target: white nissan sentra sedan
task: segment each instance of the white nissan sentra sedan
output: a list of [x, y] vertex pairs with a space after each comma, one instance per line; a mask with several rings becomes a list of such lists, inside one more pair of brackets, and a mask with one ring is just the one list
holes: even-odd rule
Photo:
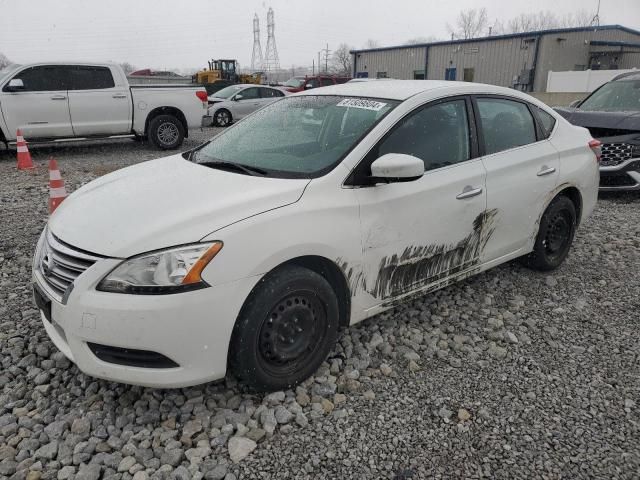
[[517, 257], [536, 270], [553, 270], [566, 259], [577, 227], [594, 210], [598, 186], [598, 145], [584, 128], [572, 126], [548, 107], [523, 93], [489, 85], [438, 81], [389, 81], [337, 85], [289, 96], [271, 104], [192, 151], [132, 166], [101, 177], [76, 191], [53, 213], [36, 249], [33, 275], [35, 295], [46, 331], [58, 348], [87, 375], [128, 383], [160, 387], [181, 387], [223, 378], [229, 370], [255, 390], [285, 389], [309, 377], [328, 356], [340, 329], [381, 312], [414, 295], [427, 293]]

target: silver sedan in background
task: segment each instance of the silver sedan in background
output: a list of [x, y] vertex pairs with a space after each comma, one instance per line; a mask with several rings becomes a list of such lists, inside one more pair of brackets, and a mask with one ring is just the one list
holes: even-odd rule
[[289, 93], [278, 88], [252, 84], [239, 84], [227, 87], [216, 92], [208, 97], [209, 108], [208, 109], [208, 115], [212, 118], [214, 126], [221, 127], [225, 127], [268, 104], [273, 102], [285, 96]]

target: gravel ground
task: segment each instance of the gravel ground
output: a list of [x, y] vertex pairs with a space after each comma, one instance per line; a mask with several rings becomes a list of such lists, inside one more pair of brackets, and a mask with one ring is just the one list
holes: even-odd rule
[[[0, 380], [0, 478], [25, 479], [250, 479], [287, 478], [294, 479], [527, 478], [640, 478], [640, 343], [637, 335], [640, 312], [640, 195], [603, 197], [593, 217], [582, 226], [568, 262], [556, 272], [541, 275], [511, 263], [405, 305], [346, 330], [329, 359], [311, 380], [295, 390], [264, 395], [248, 394], [232, 380], [179, 390], [154, 390], [99, 381], [81, 374], [48, 340], [31, 300], [29, 283], [32, 251], [47, 216], [47, 170], [43, 166], [49, 155], [55, 155], [70, 191], [111, 170], [160, 156], [147, 146], [127, 140], [76, 146], [31, 149], [39, 168], [35, 174], [15, 171], [15, 153], [0, 153]], [[185, 148], [212, 135], [212, 131], [193, 133]]]

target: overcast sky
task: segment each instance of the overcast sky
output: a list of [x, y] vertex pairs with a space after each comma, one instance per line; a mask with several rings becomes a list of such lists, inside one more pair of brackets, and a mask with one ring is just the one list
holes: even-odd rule
[[[343, 41], [359, 49], [369, 39], [375, 39], [382, 46], [400, 44], [413, 37], [426, 36], [447, 37], [447, 23], [453, 24], [459, 10], [486, 6], [491, 21], [498, 19], [505, 20], [523, 13], [551, 10], [559, 16], [580, 9], [595, 11], [599, 0], [487, 0], [482, 3], [471, 0], [268, 0], [107, 0], [0, 0], [0, 51], [16, 63], [49, 60], [127, 61], [140, 68], [149, 67], [159, 69], [204, 67], [209, 58], [237, 58], [242, 66], [249, 66], [252, 52], [252, 19], [255, 12], [260, 18], [262, 49], [266, 48], [266, 14], [269, 7], [273, 7], [276, 21], [275, 34], [281, 66], [309, 65], [326, 43], [333, 50]], [[640, 0], [601, 0], [601, 24], [620, 24], [640, 30]]]

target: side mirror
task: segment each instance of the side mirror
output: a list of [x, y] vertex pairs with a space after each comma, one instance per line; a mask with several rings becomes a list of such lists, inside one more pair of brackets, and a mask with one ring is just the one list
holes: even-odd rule
[[243, 95], [239, 94], [237, 94], [236, 96], [235, 94], [234, 101], [238, 101], [243, 99]]
[[569, 107], [572, 108], [576, 108], [580, 105], [581, 101], [582, 100], [575, 100], [569, 104]]
[[421, 178], [425, 172], [423, 160], [410, 155], [395, 153], [390, 153], [382, 156], [375, 160], [371, 165], [372, 179], [375, 180], [398, 181], [409, 181]]
[[10, 92], [18, 91], [24, 89], [24, 84], [22, 79], [17, 79], [15, 78], [10, 80], [7, 86], [6, 90]]

